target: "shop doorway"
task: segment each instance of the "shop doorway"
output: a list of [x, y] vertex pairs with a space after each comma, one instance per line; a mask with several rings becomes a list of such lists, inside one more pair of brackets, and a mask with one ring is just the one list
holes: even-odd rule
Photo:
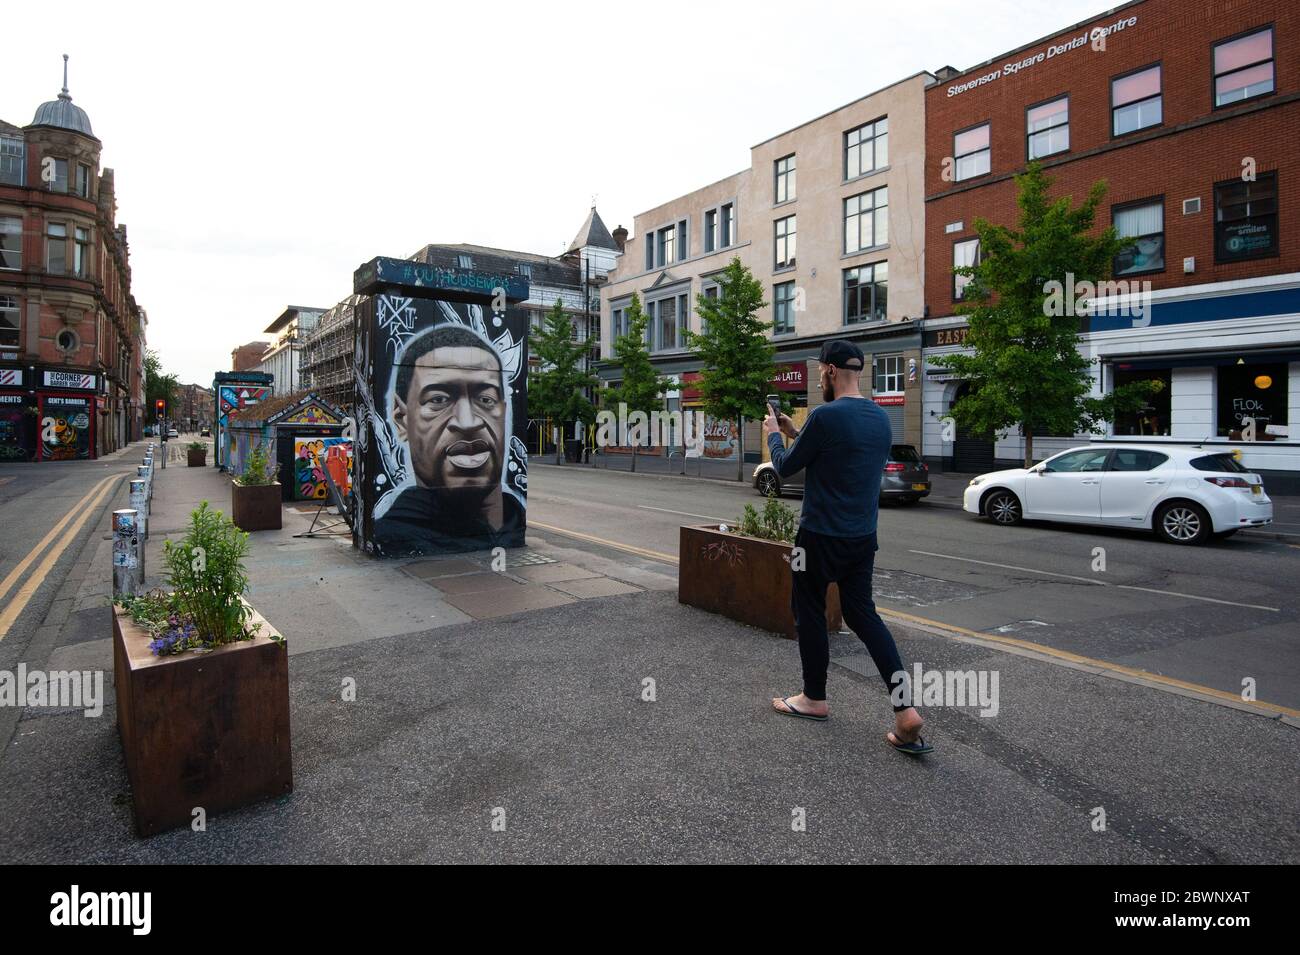
[[[953, 445], [953, 468], [954, 472], [973, 473], [982, 473], [995, 470], [994, 441], [972, 435], [959, 425], [955, 433]], [[957, 388], [950, 403], [949, 408], [970, 392], [969, 383], [962, 383]]]

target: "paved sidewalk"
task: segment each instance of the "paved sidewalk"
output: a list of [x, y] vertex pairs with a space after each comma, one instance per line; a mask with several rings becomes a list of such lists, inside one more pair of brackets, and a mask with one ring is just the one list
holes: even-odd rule
[[[287, 507], [284, 530], [252, 535], [253, 603], [289, 637], [295, 792], [285, 799], [210, 818], [206, 833], [183, 830], [137, 841], [111, 696], [99, 720], [59, 710], [26, 710], [0, 761], [0, 862], [604, 861], [923, 862], [1300, 862], [1294, 763], [1297, 728], [1282, 722], [906, 627], [894, 627], [905, 659], [932, 668], [999, 672], [999, 714], [983, 718], [975, 708], [928, 708], [928, 734], [939, 750], [921, 762], [893, 753], [881, 739], [891, 715], [878, 677], [856, 638], [833, 637], [832, 720], [822, 725], [770, 713], [768, 698], [798, 690], [798, 648], [789, 641], [677, 603], [672, 568], [533, 532], [503, 582], [485, 573], [485, 554], [435, 561], [377, 562], [353, 553], [345, 537], [297, 538], [311, 516]], [[108, 666], [107, 540], [86, 569], [76, 604], [47, 668]], [[203, 496], [224, 507], [229, 498], [229, 478], [211, 469], [169, 468], [158, 477], [148, 569], [156, 576], [162, 537], [179, 533], [188, 510]], [[556, 605], [501, 615], [500, 593], [543, 594]], [[343, 679], [356, 680], [356, 702], [340, 699]], [[1098, 807], [1106, 813], [1107, 831], [1091, 827]], [[506, 831], [492, 831], [493, 813], [505, 812]], [[801, 809], [807, 831], [791, 829]]]

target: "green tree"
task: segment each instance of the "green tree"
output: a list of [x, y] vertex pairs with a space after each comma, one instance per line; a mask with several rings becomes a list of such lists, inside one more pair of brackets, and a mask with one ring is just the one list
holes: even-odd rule
[[[530, 350], [539, 360], [538, 369], [529, 377], [528, 388], [529, 417], [548, 417], [561, 426], [562, 436], [568, 436], [573, 423], [579, 421], [588, 426], [595, 420], [595, 408], [586, 392], [599, 386], [596, 377], [581, 367], [588, 343], [575, 340], [572, 320], [565, 312], [561, 302], [558, 298], [547, 315], [544, 325], [530, 342]], [[562, 440], [556, 447], [557, 464], [561, 462]]]
[[1019, 215], [1017, 228], [992, 224], [978, 217], [973, 224], [980, 240], [981, 260], [977, 265], [954, 268], [954, 273], [969, 278], [958, 313], [968, 316], [967, 346], [973, 353], [937, 357], [930, 360], [969, 382], [970, 390], [951, 410], [956, 422], [972, 433], [992, 438], [997, 432], [1019, 425], [1024, 438], [1024, 466], [1032, 466], [1035, 435], [1073, 435], [1083, 431], [1098, 433], [1118, 414], [1139, 409], [1161, 382], [1134, 382], [1100, 397], [1092, 396], [1092, 360], [1079, 353], [1080, 315], [1074, 302], [1062, 296], [1085, 282], [1095, 284], [1108, 278], [1114, 256], [1124, 245], [1111, 226], [1094, 235], [1095, 214], [1107, 191], [1106, 181], [1096, 182], [1077, 208], [1070, 196], [1053, 199], [1048, 195], [1051, 182], [1038, 163], [1032, 163], [1017, 178]]
[[[634, 293], [625, 313], [628, 326], [627, 333], [616, 337], [613, 344], [614, 356], [611, 364], [620, 368], [622, 379], [619, 385], [605, 390], [602, 399], [603, 408], [617, 415], [620, 403], [625, 405], [629, 419], [634, 412], [643, 412], [647, 417], [653, 412], [662, 410], [662, 394], [672, 387], [671, 380], [658, 375], [654, 370], [646, 340], [646, 330], [649, 318], [643, 310], [638, 296]], [[638, 440], [633, 440], [632, 470], [636, 471], [636, 463]]]
[[765, 397], [776, 372], [774, 358], [775, 348], [767, 334], [772, 325], [757, 318], [757, 313], [765, 304], [762, 285], [737, 257], [732, 259], [724, 271], [714, 277], [719, 292], [715, 298], [697, 294], [696, 311], [702, 320], [700, 333], [686, 332], [687, 343], [702, 360], [701, 378], [695, 385], [700, 394], [703, 412], [716, 418], [736, 421], [740, 442], [738, 481], [744, 478], [744, 418], [759, 419], [766, 416]]
[[144, 356], [145, 398], [146, 406], [145, 421], [153, 420], [155, 416], [156, 400], [161, 398], [165, 401], [166, 413], [169, 417], [173, 417], [178, 409], [177, 400], [180, 385], [176, 374], [163, 374], [160, 355], [154, 349], [147, 349]]

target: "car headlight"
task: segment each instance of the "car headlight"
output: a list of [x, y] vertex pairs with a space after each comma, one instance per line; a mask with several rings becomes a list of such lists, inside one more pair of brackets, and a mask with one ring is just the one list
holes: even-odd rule
[[980, 476], [971, 479], [968, 486], [977, 486], [982, 483], [984, 477]]

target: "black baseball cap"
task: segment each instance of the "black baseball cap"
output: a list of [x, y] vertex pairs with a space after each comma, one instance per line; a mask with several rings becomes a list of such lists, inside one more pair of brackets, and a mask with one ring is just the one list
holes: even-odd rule
[[865, 363], [865, 357], [863, 351], [855, 344], [846, 340], [830, 340], [823, 343], [819, 362], [841, 368], [855, 370], [863, 370]]

